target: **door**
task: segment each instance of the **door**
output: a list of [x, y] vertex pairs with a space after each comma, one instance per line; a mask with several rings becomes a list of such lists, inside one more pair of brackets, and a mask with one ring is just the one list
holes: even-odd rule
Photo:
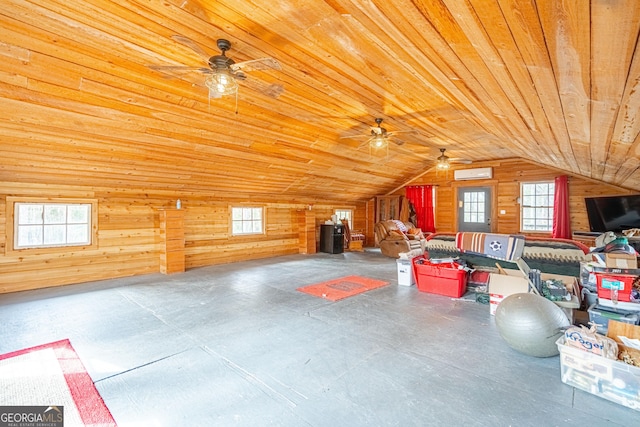
[[458, 231], [471, 232], [483, 232], [487, 233], [491, 232], [491, 189], [488, 187], [466, 187], [464, 188], [458, 188]]

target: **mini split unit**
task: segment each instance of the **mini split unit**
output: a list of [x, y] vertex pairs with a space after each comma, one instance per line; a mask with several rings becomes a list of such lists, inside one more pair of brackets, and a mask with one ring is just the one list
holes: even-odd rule
[[478, 168], [470, 169], [454, 170], [454, 180], [471, 180], [492, 179], [492, 170], [491, 166], [486, 168]]

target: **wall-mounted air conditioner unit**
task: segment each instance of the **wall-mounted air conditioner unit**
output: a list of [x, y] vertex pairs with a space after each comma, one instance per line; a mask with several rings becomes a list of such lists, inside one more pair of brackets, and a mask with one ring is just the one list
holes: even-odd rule
[[492, 179], [492, 170], [491, 166], [486, 168], [464, 169], [454, 171], [454, 180], [471, 180]]

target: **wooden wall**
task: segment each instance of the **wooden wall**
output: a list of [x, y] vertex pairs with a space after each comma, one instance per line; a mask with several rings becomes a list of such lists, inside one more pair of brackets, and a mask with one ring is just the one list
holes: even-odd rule
[[[154, 192], [137, 192], [112, 188], [105, 188], [0, 182], [0, 293], [79, 283], [112, 278], [159, 272], [161, 243], [159, 231], [159, 208], [175, 206], [175, 201], [180, 197], [184, 213], [186, 269], [190, 268], [299, 253], [299, 212], [309, 206], [295, 201], [255, 200], [248, 202], [246, 198], [222, 198], [211, 196]], [[96, 249], [82, 250], [65, 249], [52, 251], [36, 250], [7, 252], [7, 227], [13, 226], [7, 221], [6, 196], [22, 197], [63, 198], [95, 198], [98, 202], [98, 245]], [[230, 206], [265, 206], [265, 234], [254, 236], [230, 236]], [[319, 224], [330, 218], [335, 208], [354, 209], [354, 228], [366, 227], [366, 204], [334, 204], [324, 201], [312, 205], [319, 236]]]
[[[0, 293], [79, 283], [112, 278], [159, 272], [160, 244], [158, 208], [174, 206], [177, 198], [181, 199], [184, 212], [186, 269], [218, 264], [299, 253], [300, 224], [299, 213], [310, 205], [293, 200], [237, 198], [163, 192], [140, 192], [110, 188], [0, 182]], [[6, 252], [7, 228], [6, 201], [6, 197], [95, 198], [98, 202], [98, 248], [89, 250], [25, 251]], [[502, 233], [519, 233], [519, 207], [517, 203], [520, 181], [552, 180], [563, 172], [536, 164], [518, 160], [473, 163], [473, 167], [493, 167], [494, 178], [484, 181], [453, 181], [453, 171], [443, 172], [429, 171], [409, 185], [427, 184], [436, 185], [436, 229], [440, 232], [456, 232], [456, 190], [464, 186], [490, 185], [495, 191], [493, 232]], [[589, 230], [584, 201], [585, 196], [628, 194], [627, 190], [587, 179], [571, 176], [569, 181], [572, 227], [574, 231]], [[373, 246], [374, 199], [363, 203], [346, 204], [323, 201], [311, 204], [315, 219], [316, 241], [319, 241], [319, 225], [331, 217], [334, 209], [354, 209], [353, 229], [363, 231], [367, 237], [366, 246]], [[265, 207], [266, 234], [257, 236], [230, 236], [230, 206], [256, 205]]]
[[[515, 159], [475, 163], [464, 168], [493, 167], [493, 178], [488, 180], [455, 181], [453, 170], [445, 171], [432, 170], [406, 185], [437, 185], [436, 198], [436, 214], [435, 223], [437, 232], [457, 232], [457, 211], [456, 207], [457, 189], [463, 187], [488, 186], [493, 189], [493, 232], [506, 234], [513, 233], [519, 233], [520, 213], [520, 207], [517, 200], [520, 194], [520, 182], [551, 181], [557, 176], [566, 175], [566, 172], [561, 171], [538, 164]], [[630, 191], [594, 180], [569, 175], [570, 210], [572, 231], [589, 231], [589, 225], [584, 201], [585, 197], [593, 196], [630, 194]], [[397, 192], [404, 195], [404, 188]], [[544, 235], [550, 233], [536, 233]], [[506, 212], [501, 215], [500, 211]]]

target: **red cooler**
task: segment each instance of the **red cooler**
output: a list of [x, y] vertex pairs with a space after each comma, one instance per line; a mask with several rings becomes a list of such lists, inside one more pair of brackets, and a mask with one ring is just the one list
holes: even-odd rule
[[413, 268], [417, 286], [419, 291], [458, 298], [465, 294], [468, 274], [465, 270], [459, 268], [460, 264], [453, 262], [433, 263], [423, 255], [413, 258]]

